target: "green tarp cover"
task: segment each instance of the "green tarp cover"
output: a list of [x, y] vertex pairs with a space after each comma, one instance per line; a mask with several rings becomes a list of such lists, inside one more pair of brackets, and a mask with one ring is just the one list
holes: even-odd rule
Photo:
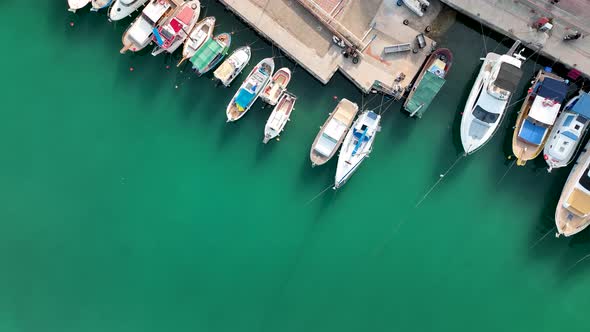
[[445, 80], [428, 71], [426, 71], [416, 90], [413, 95], [411, 100], [407, 103], [406, 107], [406, 111], [412, 113], [418, 109], [422, 105], [423, 105], [416, 114], [417, 116], [421, 116], [429, 106], [432, 101], [445, 83]]
[[196, 52], [190, 60], [193, 64], [193, 68], [199, 71], [203, 71], [219, 53], [221, 53], [223, 48], [218, 42], [213, 39], [208, 39]]

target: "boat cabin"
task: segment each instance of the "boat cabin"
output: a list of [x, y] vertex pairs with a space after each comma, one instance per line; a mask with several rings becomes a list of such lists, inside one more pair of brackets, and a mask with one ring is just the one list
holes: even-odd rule
[[501, 100], [508, 100], [511, 95], [515, 90], [522, 76], [522, 72], [520, 68], [511, 63], [505, 62], [501, 62], [499, 67], [494, 69], [487, 91], [489, 95]]

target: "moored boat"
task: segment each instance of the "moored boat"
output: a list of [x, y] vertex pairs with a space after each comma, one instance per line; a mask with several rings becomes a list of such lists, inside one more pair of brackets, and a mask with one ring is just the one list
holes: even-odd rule
[[317, 165], [322, 165], [332, 158], [342, 143], [358, 111], [358, 105], [346, 99], [342, 99], [331, 113], [326, 121], [321, 127], [312, 144], [310, 152], [310, 157], [313, 167]]
[[290, 119], [291, 114], [294, 109], [294, 106], [296, 101], [296, 97], [288, 92], [285, 91], [266, 122], [263, 143], [266, 144], [270, 140], [278, 137], [283, 130], [286, 124]]
[[117, 21], [131, 15], [135, 11], [145, 4], [148, 0], [115, 0], [112, 5], [109, 11], [109, 19], [112, 21]]
[[489, 142], [498, 129], [505, 115], [507, 107], [522, 76], [521, 64], [524, 59], [520, 54], [513, 53], [521, 42], [517, 42], [507, 54], [501, 55], [491, 52], [487, 54], [466, 102], [461, 121], [460, 134], [463, 148], [466, 154], [473, 153]]
[[445, 79], [451, 67], [453, 58], [452, 52], [448, 49], [442, 48], [436, 50], [428, 57], [424, 66], [411, 89], [409, 94], [403, 106], [406, 111], [412, 116], [417, 116], [419, 119], [429, 106], [445, 83]]
[[114, 0], [92, 0], [92, 4], [91, 11], [97, 11], [108, 7], [113, 1]]
[[430, 5], [429, 1], [425, 0], [402, 0], [403, 3], [413, 12], [421, 18], [426, 10], [426, 8]]
[[288, 68], [284, 67], [277, 70], [273, 76], [271, 80], [267, 86], [261, 94], [260, 98], [265, 102], [272, 106], [276, 105], [279, 99], [289, 83], [291, 78], [291, 72]]
[[179, 62], [177, 66], [179, 66], [186, 60], [191, 58], [196, 52], [207, 40], [212, 38], [212, 35], [215, 25], [216, 18], [211, 16], [212, 17], [207, 17], [201, 21], [197, 23], [195, 27], [191, 30], [187, 39], [185, 40], [183, 50], [183, 57]]
[[227, 122], [233, 122], [238, 120], [245, 115], [257, 99], [270, 80], [275, 66], [273, 58], [265, 58], [257, 64], [244, 81], [226, 108]]
[[228, 87], [235, 78], [239, 75], [250, 60], [251, 56], [251, 50], [249, 46], [245, 46], [237, 49], [214, 71], [214, 77], [218, 79], [224, 86]]
[[554, 125], [562, 104], [567, 92], [567, 86], [564, 79], [552, 73], [550, 68], [546, 68], [539, 71], [533, 84], [529, 91], [518, 115], [512, 141], [512, 146], [513, 152], [517, 159], [516, 165], [524, 166], [527, 160], [531, 160], [538, 156], [541, 152], [549, 136], [549, 133]]
[[590, 141], [585, 147], [578, 158], [569, 175], [562, 191], [555, 213], [555, 221], [558, 233], [556, 235], [560, 235], [571, 236], [585, 229], [590, 223]]
[[588, 129], [590, 122], [590, 96], [587, 92], [582, 92], [570, 100], [565, 106], [550, 134], [544, 149], [544, 158], [548, 166], [549, 173], [554, 168], [566, 167], [573, 160]]
[[86, 6], [92, 1], [90, 0], [68, 0], [68, 6], [69, 6], [68, 10], [72, 12], [73, 12]]
[[339, 188], [344, 185], [361, 164], [370, 154], [376, 133], [380, 130], [380, 122], [381, 116], [371, 111], [364, 111], [357, 119], [353, 125], [352, 129], [348, 132], [344, 141], [339, 155], [334, 186], [335, 189]]
[[151, 0], [136, 19], [130, 25], [123, 35], [122, 39], [123, 47], [120, 52], [124, 53], [128, 50], [135, 52], [139, 51], [146, 47], [151, 42], [154, 28], [160, 20], [164, 18], [177, 7], [176, 2], [180, 2], [183, 0]]
[[178, 7], [173, 14], [165, 19], [158, 27], [153, 29], [153, 41], [156, 42], [156, 46], [152, 52], [152, 55], [157, 55], [163, 52], [172, 53], [185, 41], [188, 36], [188, 34], [194, 27], [200, 14], [200, 0], [188, 0]]
[[221, 33], [214, 38], [210, 38], [205, 41], [202, 46], [197, 49], [195, 54], [189, 59], [196, 74], [200, 76], [208, 72], [216, 66], [226, 55], [231, 44], [231, 35], [227, 33]]

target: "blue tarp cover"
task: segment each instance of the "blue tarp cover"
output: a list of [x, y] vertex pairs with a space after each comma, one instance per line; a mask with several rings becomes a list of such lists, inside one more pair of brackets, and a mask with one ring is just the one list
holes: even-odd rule
[[588, 119], [590, 119], [590, 95], [587, 93], [582, 93], [578, 101], [573, 105], [572, 111], [577, 113]]
[[547, 99], [555, 100], [560, 103], [564, 100], [567, 92], [567, 85], [563, 81], [559, 81], [552, 78], [546, 77], [543, 81], [540, 88], [539, 87], [538, 95]]
[[238, 95], [235, 100], [236, 105], [242, 110], [248, 107], [254, 98], [255, 94], [247, 90], [242, 88], [239, 92]]
[[536, 125], [532, 122], [527, 119], [525, 119], [522, 125], [522, 127], [519, 133], [519, 137], [526, 141], [537, 145], [541, 144], [546, 128]]

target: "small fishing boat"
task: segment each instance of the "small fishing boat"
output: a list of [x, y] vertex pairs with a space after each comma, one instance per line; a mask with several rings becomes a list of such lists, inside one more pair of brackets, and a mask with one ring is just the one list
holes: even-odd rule
[[417, 116], [419, 119], [429, 106], [445, 83], [445, 79], [452, 65], [453, 55], [450, 49], [442, 48], [436, 50], [428, 57], [424, 66], [411, 89], [409, 94], [403, 106], [405, 110], [410, 113], [410, 117]]
[[266, 123], [265, 128], [265, 133], [263, 141], [264, 145], [270, 140], [280, 135], [284, 128], [287, 122], [290, 121], [290, 116], [294, 108], [296, 100], [295, 96], [285, 91], [277, 104], [273, 110]]
[[249, 46], [245, 46], [237, 49], [214, 71], [214, 75], [224, 86], [228, 87], [235, 78], [239, 75], [250, 60], [251, 56], [251, 50]]
[[358, 105], [346, 99], [342, 99], [331, 113], [329, 117], [321, 127], [311, 147], [310, 153], [310, 157], [313, 167], [317, 165], [322, 165], [332, 158], [340, 146], [358, 112]]
[[288, 68], [284, 67], [277, 70], [273, 76], [270, 82], [261, 94], [261, 99], [265, 102], [272, 106], [276, 105], [279, 99], [289, 83], [291, 78], [291, 72]]
[[513, 53], [521, 43], [517, 41], [508, 54], [501, 55], [491, 52], [487, 54], [465, 105], [461, 121], [460, 134], [463, 148], [466, 154], [473, 153], [489, 142], [501, 124], [512, 96], [516, 89], [522, 75], [521, 65], [524, 58], [518, 53]]
[[151, 42], [154, 28], [160, 20], [164, 18], [169, 14], [177, 7], [176, 2], [181, 0], [150, 0], [150, 1], [139, 16], [133, 21], [123, 35], [122, 39], [123, 47], [120, 52], [123, 54], [128, 50], [135, 52], [139, 51], [146, 47]]
[[221, 33], [214, 38], [206, 40], [201, 47], [199, 47], [195, 53], [190, 59], [193, 68], [196, 74], [200, 76], [208, 72], [221, 62], [226, 55], [231, 44], [231, 35], [227, 33]]
[[427, 8], [430, 4], [429, 1], [425, 0], [403, 0], [403, 2], [409, 9], [420, 17], [422, 17]]
[[191, 58], [195, 53], [207, 40], [212, 38], [212, 34], [215, 26], [216, 17], [207, 17], [196, 24], [196, 26], [191, 30], [189, 35], [187, 39], [185, 40], [183, 50], [183, 58], [179, 62], [177, 66], [179, 66], [186, 60]]
[[185, 41], [188, 36], [188, 34], [193, 28], [197, 22], [200, 12], [200, 0], [188, 0], [176, 9], [174, 13], [163, 21], [158, 27], [153, 29], [153, 40], [158, 45], [152, 50], [152, 55], [155, 56], [163, 52], [173, 53]]
[[117, 21], [127, 17], [131, 15], [135, 11], [145, 4], [148, 0], [115, 0], [112, 5], [109, 11], [109, 19], [112, 21]]
[[97, 11], [108, 7], [113, 1], [114, 0], [92, 0], [92, 4], [91, 11]]
[[517, 159], [516, 165], [524, 166], [526, 161], [534, 159], [541, 153], [559, 113], [561, 105], [565, 98], [567, 91], [567, 86], [564, 79], [552, 73], [551, 68], [547, 67], [544, 69], [540, 70], [532, 86], [529, 90], [518, 116], [513, 136], [512, 145], [513, 152]]
[[364, 111], [357, 119], [353, 125], [352, 129], [348, 132], [344, 141], [339, 155], [335, 179], [334, 189], [341, 188], [358, 168], [364, 159], [368, 157], [372, 149], [375, 135], [380, 129], [379, 125], [381, 116], [371, 111]]
[[590, 141], [582, 151], [571, 171], [567, 179], [561, 194], [555, 213], [555, 221], [558, 233], [556, 235], [572, 236], [586, 228], [590, 223]]
[[227, 122], [233, 122], [238, 120], [245, 115], [257, 99], [270, 80], [275, 66], [273, 58], [265, 58], [257, 64], [244, 81], [226, 108]]
[[73, 12], [86, 6], [92, 1], [90, 0], [68, 0], [68, 6], [69, 6], [68, 10], [72, 12]]
[[544, 158], [549, 167], [549, 172], [554, 168], [566, 167], [573, 160], [586, 133], [590, 122], [590, 96], [587, 92], [582, 92], [570, 100], [565, 106], [550, 134], [547, 142], [544, 148]]

